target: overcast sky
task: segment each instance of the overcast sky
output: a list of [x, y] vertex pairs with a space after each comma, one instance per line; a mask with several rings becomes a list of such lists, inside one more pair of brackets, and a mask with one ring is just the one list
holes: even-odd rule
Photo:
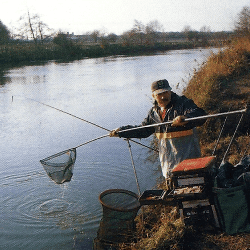
[[38, 14], [43, 22], [53, 29], [78, 34], [83, 34], [88, 31], [99, 30], [105, 30], [109, 33], [113, 33], [120, 34], [131, 29], [135, 19], [145, 24], [150, 22], [156, 20], [163, 25], [164, 31], [182, 31], [184, 27], [188, 25], [195, 30], [200, 30], [201, 27], [206, 25], [213, 31], [232, 30], [234, 26], [234, 22], [238, 14], [244, 6], [250, 6], [250, 0], [38, 0], [1, 0], [0, 16], [0, 20], [10, 29], [17, 26], [17, 21], [20, 16], [25, 14], [29, 9], [30, 15]]

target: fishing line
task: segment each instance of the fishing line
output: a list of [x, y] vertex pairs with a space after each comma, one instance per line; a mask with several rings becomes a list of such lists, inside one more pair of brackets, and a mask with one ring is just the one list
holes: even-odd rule
[[[102, 129], [107, 131], [110, 132], [112, 131], [108, 129], [101, 126], [97, 124], [82, 118], [65, 111], [55, 107], [42, 102], [36, 100], [31, 98], [26, 97], [22, 96], [26, 99], [31, 100], [45, 106], [49, 107], [58, 111], [64, 113], [80, 120], [85, 122]], [[131, 139], [129, 139], [133, 142], [137, 144], [147, 148], [154, 151], [158, 152], [158, 150], [156, 149], [154, 149], [141, 143]], [[13, 101], [13, 95], [12, 97], [12, 103]], [[103, 136], [103, 137], [107, 137], [105, 136], [107, 135]], [[94, 140], [96, 140], [95, 138]]]
[[25, 98], [33, 101], [43, 105], [51, 108], [66, 114], [78, 119], [90, 124], [102, 129], [107, 131], [111, 132], [111, 131], [99, 125], [92, 122], [86, 120], [80, 117], [79, 117], [67, 112], [60, 109], [44, 103], [38, 101], [31, 98], [29, 98], [25, 97]]

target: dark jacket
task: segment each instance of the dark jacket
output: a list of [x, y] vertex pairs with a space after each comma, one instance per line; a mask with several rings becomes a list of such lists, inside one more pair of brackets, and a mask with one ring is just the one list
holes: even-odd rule
[[[172, 92], [171, 95], [171, 101], [167, 108], [167, 111], [164, 120], [162, 121], [159, 115], [159, 107], [157, 106], [151, 108], [147, 116], [144, 120], [140, 126], [142, 126], [164, 122], [171, 121], [178, 116], [183, 115], [188, 118], [202, 116], [206, 115], [205, 111], [197, 106], [193, 101], [194, 100], [189, 99], [184, 96], [179, 96]], [[119, 132], [119, 137], [132, 138], [145, 138], [149, 136], [155, 132], [157, 133], [172, 132], [178, 131], [189, 130], [195, 127], [203, 125], [207, 119], [201, 119], [199, 120], [189, 121], [186, 125], [178, 127], [174, 127], [170, 125], [165, 125], [154, 127], [146, 128], [135, 130], [124, 132]], [[140, 127], [138, 126], [133, 126], [129, 125], [121, 127], [121, 130], [130, 129], [128, 128]]]

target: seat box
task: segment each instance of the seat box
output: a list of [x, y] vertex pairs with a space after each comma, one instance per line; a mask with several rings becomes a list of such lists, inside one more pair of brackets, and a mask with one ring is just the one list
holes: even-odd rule
[[205, 186], [209, 185], [211, 188], [212, 184], [212, 180], [211, 176], [212, 172], [215, 162], [215, 156], [210, 156], [208, 157], [199, 158], [191, 159], [187, 159], [178, 164], [172, 171], [172, 181], [175, 188], [185, 187], [192, 186]]

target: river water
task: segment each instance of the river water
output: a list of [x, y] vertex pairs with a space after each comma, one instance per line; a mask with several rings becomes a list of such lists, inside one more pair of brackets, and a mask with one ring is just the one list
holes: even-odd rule
[[[75, 242], [81, 242], [87, 249], [91, 249], [92, 242], [96, 235], [102, 215], [102, 208], [98, 199], [99, 194], [107, 189], [120, 188], [138, 193], [136, 182], [127, 144], [123, 139], [107, 137], [77, 148], [77, 155], [72, 180], [62, 185], [55, 184], [47, 175], [39, 161], [44, 158], [97, 137], [107, 134], [106, 131], [32, 100], [28, 98], [47, 104], [111, 130], [122, 125], [133, 124], [138, 124], [143, 120], [152, 104], [150, 89], [150, 85], [152, 81], [167, 78], [175, 91], [180, 94], [194, 69], [198, 67], [211, 53], [210, 49], [185, 50], [171, 51], [148, 56], [97, 58], [63, 63], [51, 62], [41, 65], [25, 66], [6, 70], [3, 74], [0, 87], [0, 141], [1, 159], [0, 172], [1, 180], [0, 187], [1, 191], [0, 204], [0, 249], [23, 249], [27, 250], [40, 249], [72, 249]], [[156, 181], [161, 175], [158, 161], [153, 163], [146, 160], [149, 155], [149, 150], [142, 146], [132, 143], [132, 151], [141, 192], [145, 190], [154, 188]], [[140, 140], [144, 145], [149, 145], [151, 138]]]

